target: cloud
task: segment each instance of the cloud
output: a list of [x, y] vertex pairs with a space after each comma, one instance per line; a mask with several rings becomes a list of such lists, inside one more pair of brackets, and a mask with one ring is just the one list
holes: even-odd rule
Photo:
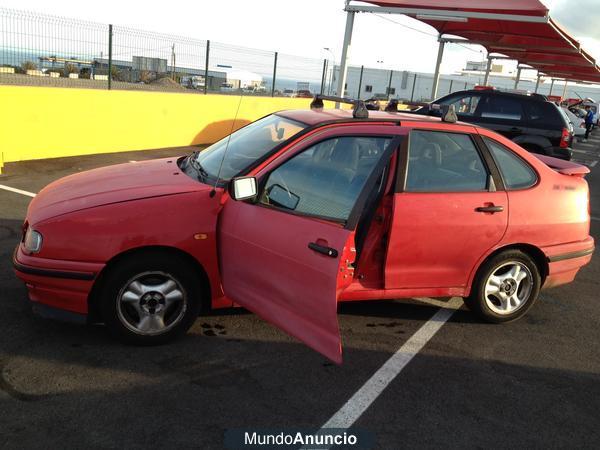
[[570, 34], [580, 39], [589, 38], [600, 40], [600, 28], [598, 25], [600, 22], [600, 6], [598, 0], [577, 0], [577, 2], [566, 0], [550, 3], [550, 15], [569, 31]]

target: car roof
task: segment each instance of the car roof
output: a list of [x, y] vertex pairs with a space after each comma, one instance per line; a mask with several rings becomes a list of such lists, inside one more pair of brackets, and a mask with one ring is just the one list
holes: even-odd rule
[[462, 94], [470, 94], [489, 95], [498, 96], [513, 97], [523, 99], [523, 98], [536, 101], [544, 102], [548, 102], [547, 98], [541, 94], [535, 93], [530, 93], [510, 92], [497, 90], [485, 89], [484, 90], [470, 89], [471, 90], [466, 90], [454, 92], [441, 98], [447, 97], [451, 95]]
[[[322, 109], [312, 110], [309, 109], [305, 110], [287, 110], [278, 112], [275, 114], [312, 126], [325, 123], [336, 122], [356, 122], [381, 121], [404, 122], [435, 122], [440, 123], [442, 119], [434, 117], [412, 114], [408, 113], [376, 111], [369, 111], [369, 115], [368, 119], [354, 119], [352, 110], [336, 109]], [[474, 126], [471, 124], [464, 124], [456, 122], [460, 124]]]

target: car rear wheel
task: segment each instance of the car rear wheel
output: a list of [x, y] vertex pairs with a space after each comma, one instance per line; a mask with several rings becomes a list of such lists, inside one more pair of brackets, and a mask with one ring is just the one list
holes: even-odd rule
[[541, 283], [541, 277], [536, 263], [526, 253], [516, 250], [509, 250], [496, 255], [484, 263], [478, 272], [469, 297], [465, 299], [465, 304], [474, 312], [487, 321], [495, 323], [502, 323], [516, 320], [524, 315], [532, 307], [538, 296]]
[[102, 316], [109, 330], [121, 341], [139, 345], [151, 345], [165, 343], [185, 333], [191, 326], [199, 314], [201, 299], [198, 286], [200, 282], [194, 272], [183, 259], [173, 255], [143, 254], [134, 255], [114, 266], [105, 279], [101, 295]]

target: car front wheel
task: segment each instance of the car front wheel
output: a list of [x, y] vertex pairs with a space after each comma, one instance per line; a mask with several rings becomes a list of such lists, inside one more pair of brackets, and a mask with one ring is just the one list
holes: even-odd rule
[[192, 269], [180, 258], [170, 255], [146, 254], [148, 255], [134, 255], [114, 266], [107, 276], [102, 290], [101, 305], [103, 318], [110, 331], [119, 339], [127, 343], [142, 345], [151, 345], [164, 343], [185, 333], [198, 317], [200, 306], [199, 280]]
[[523, 316], [532, 307], [538, 296], [541, 284], [541, 277], [536, 263], [526, 254], [517, 250], [509, 250], [496, 255], [482, 265], [478, 273], [472, 288], [471, 295], [465, 299], [466, 306], [488, 322], [498, 323], [513, 321]]

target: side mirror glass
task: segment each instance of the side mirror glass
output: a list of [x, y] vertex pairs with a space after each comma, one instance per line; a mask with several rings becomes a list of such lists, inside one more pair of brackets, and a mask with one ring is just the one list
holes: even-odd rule
[[230, 186], [230, 193], [231, 197], [235, 200], [241, 200], [250, 199], [256, 197], [257, 193], [257, 183], [256, 178], [252, 177], [241, 177], [232, 179]]

